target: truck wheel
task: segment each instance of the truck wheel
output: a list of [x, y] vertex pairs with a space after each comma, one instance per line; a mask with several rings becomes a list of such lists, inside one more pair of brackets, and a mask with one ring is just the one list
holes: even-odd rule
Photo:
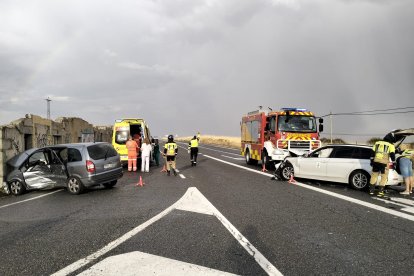
[[357, 170], [357, 171], [352, 172], [349, 178], [349, 183], [352, 188], [358, 190], [366, 190], [369, 185], [370, 175], [366, 172], [361, 170]]
[[245, 159], [246, 159], [246, 163], [250, 165], [257, 165], [258, 161], [251, 158], [250, 151], [248, 150], [246, 150]]
[[294, 169], [293, 167], [290, 163], [286, 163], [281, 169], [281, 173], [280, 174], [282, 179], [287, 181], [288, 180], [290, 179], [291, 175], [295, 174], [294, 173]]
[[271, 164], [270, 159], [267, 153], [267, 151], [263, 151], [262, 156], [262, 165], [264, 164], [266, 169], [272, 169], [270, 168]]

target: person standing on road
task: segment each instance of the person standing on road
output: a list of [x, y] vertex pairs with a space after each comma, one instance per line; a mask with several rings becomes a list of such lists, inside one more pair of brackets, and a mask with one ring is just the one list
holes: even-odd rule
[[373, 149], [371, 160], [372, 171], [371, 176], [369, 192], [370, 195], [373, 195], [375, 191], [375, 186], [377, 182], [379, 174], [381, 176], [381, 180], [379, 184], [380, 189], [377, 195], [379, 197], [385, 197], [384, 191], [385, 187], [388, 177], [388, 165], [390, 157], [395, 166], [395, 148], [393, 144], [396, 140], [393, 133], [388, 133], [382, 140], [378, 141], [374, 144]]
[[196, 166], [197, 162], [198, 149], [199, 143], [199, 139], [194, 135], [193, 139], [191, 139], [188, 146], [188, 150], [190, 154], [191, 164], [191, 166]]
[[169, 135], [168, 138], [168, 140], [164, 147], [164, 155], [166, 156], [167, 166], [167, 174], [169, 177], [170, 173], [171, 169], [172, 169], [175, 176], [177, 175], [176, 168], [176, 157], [178, 153], [178, 147], [176, 143], [175, 143], [173, 139], [173, 135]]
[[139, 150], [138, 144], [137, 144], [135, 140], [133, 140], [131, 136], [129, 136], [129, 140], [126, 143], [126, 147], [128, 151], [128, 171], [134, 170], [133, 171], [135, 172], [137, 169], [137, 153]]
[[148, 138], [146, 138], [145, 137], [144, 142], [141, 147], [141, 160], [142, 158], [141, 167], [141, 172], [149, 172], [149, 168], [150, 158], [152, 150], [152, 146], [150, 143]]
[[405, 191], [401, 192], [399, 193], [403, 195], [408, 195], [412, 193], [413, 192], [414, 184], [413, 170], [414, 156], [414, 150], [408, 149], [407, 149], [402, 152], [401, 157], [399, 157], [398, 162], [401, 174], [403, 176], [405, 185]]
[[159, 142], [157, 138], [154, 138], [153, 141], [153, 158], [155, 162], [156, 166], [159, 166], [159, 159], [160, 153]]

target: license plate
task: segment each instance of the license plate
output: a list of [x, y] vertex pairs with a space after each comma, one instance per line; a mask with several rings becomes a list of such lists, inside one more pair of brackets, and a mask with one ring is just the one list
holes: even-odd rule
[[115, 167], [115, 164], [104, 164], [104, 169], [112, 168]]

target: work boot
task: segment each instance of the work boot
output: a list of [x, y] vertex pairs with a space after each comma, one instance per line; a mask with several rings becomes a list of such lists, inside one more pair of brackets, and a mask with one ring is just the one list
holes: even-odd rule
[[384, 187], [380, 187], [380, 189], [377, 195], [377, 197], [379, 197], [385, 199], [389, 199], [389, 197], [385, 194], [384, 189]]
[[167, 170], [167, 175], [170, 176], [170, 172], [171, 171]]
[[173, 169], [174, 176], [177, 176], [177, 173], [175, 169]]
[[375, 191], [375, 185], [372, 185], [372, 183], [369, 187], [369, 195], [374, 195]]

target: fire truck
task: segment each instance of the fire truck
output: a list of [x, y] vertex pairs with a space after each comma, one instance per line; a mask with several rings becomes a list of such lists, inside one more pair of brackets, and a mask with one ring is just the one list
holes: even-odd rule
[[[302, 108], [283, 108], [279, 111], [265, 110], [261, 109], [250, 112], [242, 117], [241, 126], [241, 153], [245, 158], [247, 164], [257, 164], [259, 160], [268, 167], [273, 163], [278, 163], [291, 154], [300, 155], [320, 147], [319, 132], [323, 132], [323, 119], [319, 117], [319, 131], [317, 124], [315, 115], [311, 112]], [[264, 143], [269, 139], [272, 143]]]

